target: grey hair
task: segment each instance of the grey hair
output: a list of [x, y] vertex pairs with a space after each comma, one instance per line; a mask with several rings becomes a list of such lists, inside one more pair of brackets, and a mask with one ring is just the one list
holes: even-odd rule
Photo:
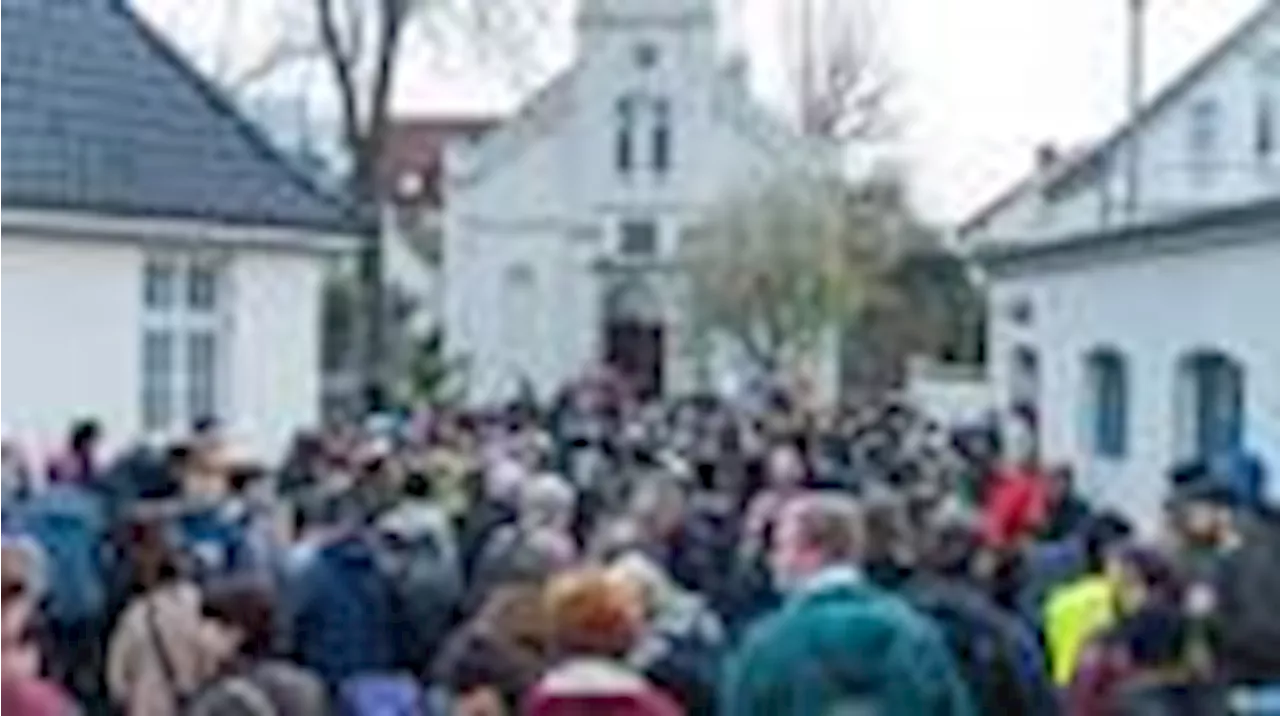
[[794, 498], [786, 504], [782, 518], [795, 526], [800, 540], [823, 556], [828, 563], [848, 562], [861, 559], [865, 550], [866, 530], [864, 510], [854, 498], [843, 494], [824, 492], [814, 492]]
[[521, 521], [534, 524], [544, 524], [558, 517], [572, 513], [576, 506], [577, 496], [572, 486], [564, 479], [552, 473], [545, 473], [537, 476], [520, 486], [519, 503]]

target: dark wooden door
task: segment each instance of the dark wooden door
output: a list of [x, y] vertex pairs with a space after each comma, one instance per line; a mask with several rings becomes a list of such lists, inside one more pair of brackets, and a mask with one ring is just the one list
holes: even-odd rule
[[621, 320], [608, 323], [605, 329], [605, 356], [607, 363], [620, 373], [642, 398], [656, 397], [661, 394], [663, 377], [663, 330], [661, 325], [640, 321]]

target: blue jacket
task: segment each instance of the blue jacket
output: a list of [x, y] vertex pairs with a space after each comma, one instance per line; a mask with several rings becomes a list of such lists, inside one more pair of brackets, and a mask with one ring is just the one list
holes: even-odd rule
[[936, 627], [900, 599], [851, 576], [844, 578], [823, 579], [793, 597], [782, 609], [753, 628], [729, 666], [721, 695], [720, 712], [726, 716], [823, 716], [845, 708], [887, 716], [968, 716], [973, 713], [970, 696], [951, 659], [949, 651]]
[[372, 546], [360, 537], [352, 536], [322, 549], [304, 570], [296, 586], [293, 639], [300, 663], [316, 671], [326, 683], [335, 689], [342, 681], [357, 675], [390, 671], [396, 667], [396, 628], [389, 585], [379, 569]]

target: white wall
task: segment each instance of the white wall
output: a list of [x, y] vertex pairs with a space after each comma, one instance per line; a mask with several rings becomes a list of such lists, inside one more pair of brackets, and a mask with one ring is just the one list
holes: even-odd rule
[[[0, 402], [4, 432], [42, 456], [60, 446], [70, 421], [91, 415], [103, 420], [111, 449], [140, 438], [143, 247], [135, 243], [24, 237], [6, 231], [0, 265], [3, 386]], [[272, 459], [279, 455], [296, 429], [315, 424], [319, 410], [320, 296], [325, 264], [320, 254], [241, 248], [229, 254], [229, 283], [232, 306], [224, 374], [229, 383], [221, 416], [246, 455]]]
[[[992, 285], [989, 364], [999, 405], [1008, 405], [1011, 356], [1016, 345], [1029, 345], [1040, 353], [1042, 439], [1045, 459], [1073, 463], [1081, 468], [1082, 484], [1097, 496], [1148, 517], [1157, 513], [1167, 471], [1176, 459], [1178, 412], [1175, 408], [1176, 362], [1185, 353], [1203, 348], [1223, 350], [1242, 363], [1246, 371], [1246, 446], [1258, 452], [1273, 470], [1280, 468], [1280, 326], [1275, 314], [1280, 304], [1280, 243], [1275, 241], [1134, 260], [1097, 262], [1081, 268], [998, 280]], [[1127, 359], [1129, 372], [1129, 454], [1116, 462], [1091, 455], [1087, 441], [1084, 354], [1098, 346], [1116, 346]], [[1033, 313], [1029, 325], [1016, 325], [1006, 307], [1020, 300], [1029, 300]]]
[[959, 426], [976, 424], [988, 418], [995, 406], [992, 388], [981, 368], [976, 366], [954, 366], [918, 359], [910, 362], [908, 379], [905, 388], [905, 395], [912, 405], [939, 423], [948, 426]]
[[234, 316], [230, 366], [232, 389], [228, 416], [230, 427], [237, 439], [256, 456], [279, 456], [297, 429], [315, 426], [320, 413], [320, 357], [321, 297], [326, 265], [318, 255], [272, 251], [238, 251], [232, 264]]
[[0, 337], [3, 389], [0, 411], [6, 436], [15, 438], [41, 456], [61, 446], [67, 426], [78, 417], [97, 416], [107, 427], [109, 443], [117, 445], [136, 436], [140, 423], [141, 315], [142, 252], [134, 245], [26, 238], [7, 231], [0, 246], [0, 287], [2, 312]]
[[[402, 224], [397, 219], [395, 206], [384, 206], [382, 210], [381, 231], [383, 273], [385, 282], [395, 287], [414, 302], [414, 311], [409, 320], [409, 330], [416, 336], [426, 336], [440, 323], [442, 308], [441, 304], [442, 282], [439, 268], [430, 264], [415, 247], [412, 239], [404, 234]], [[439, 220], [439, 216], [433, 212], [429, 214], [424, 212], [417, 217], [421, 225], [411, 230], [429, 232]]]

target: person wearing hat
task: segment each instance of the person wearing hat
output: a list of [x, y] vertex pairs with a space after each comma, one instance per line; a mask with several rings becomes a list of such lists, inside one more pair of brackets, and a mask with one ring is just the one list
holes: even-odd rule
[[1261, 498], [1261, 486], [1265, 481], [1265, 468], [1258, 460], [1221, 458], [1184, 468], [1175, 474], [1169, 508], [1181, 556], [1191, 578], [1188, 605], [1201, 622], [1211, 627], [1216, 670], [1223, 681], [1246, 688], [1249, 692], [1280, 691], [1280, 619], [1280, 610], [1275, 609], [1275, 595], [1280, 592], [1280, 515]]

